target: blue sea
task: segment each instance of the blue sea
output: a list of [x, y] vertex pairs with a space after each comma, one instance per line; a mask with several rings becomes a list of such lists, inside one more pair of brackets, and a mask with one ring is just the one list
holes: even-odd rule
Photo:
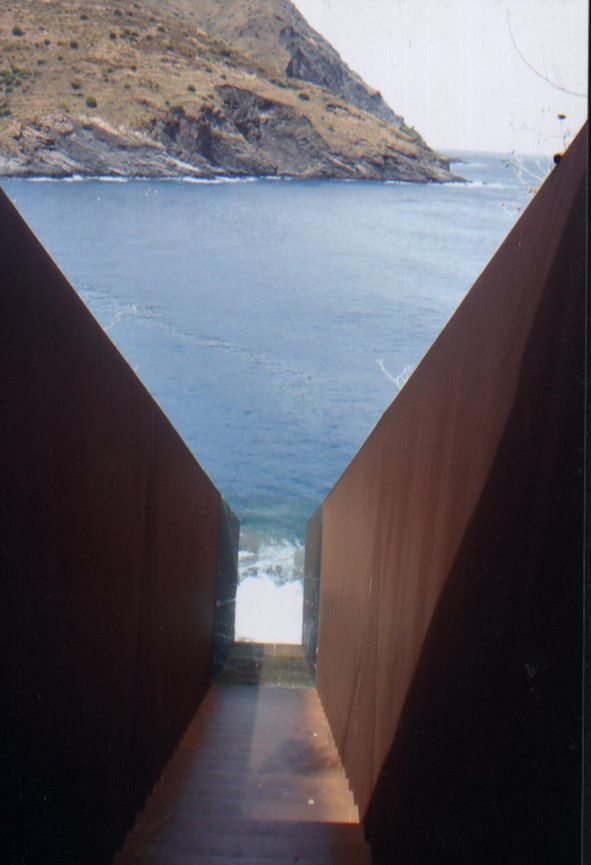
[[550, 168], [549, 160], [507, 160], [501, 155], [461, 153], [452, 167], [468, 181], [448, 185], [258, 179], [202, 181], [100, 180], [41, 181], [6, 179], [1, 184], [87, 305], [167, 415], [242, 522], [241, 576], [265, 576], [281, 584], [299, 575], [306, 521], [338, 478], [471, 286], [530, 199], [529, 187], [538, 185]]

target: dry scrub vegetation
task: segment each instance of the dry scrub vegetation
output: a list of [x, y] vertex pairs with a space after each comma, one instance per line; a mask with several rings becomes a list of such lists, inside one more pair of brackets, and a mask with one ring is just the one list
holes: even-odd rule
[[[412, 155], [416, 152], [418, 135], [405, 127], [398, 129], [346, 103], [331, 91], [284, 75], [279, 71], [285, 58], [272, 50], [272, 39], [257, 39], [257, 27], [251, 19], [240, 40], [240, 11], [248, 12], [248, 1], [230, 3], [232, 14], [225, 25], [233, 44], [206, 33], [202, 26], [223, 4], [195, 0], [124, 2], [120, 0], [95, 0], [91, 3], [74, 0], [5, 0], [0, 9], [0, 151], [13, 152], [21, 127], [62, 117], [143, 134], [155, 120], [171, 113], [196, 118], [204, 109], [219, 110], [223, 101], [217, 88], [229, 84], [290, 107], [309, 120], [330, 151], [361, 157], [397, 153]], [[248, 46], [253, 54], [242, 53], [240, 46]], [[257, 41], [260, 48], [255, 58]]]

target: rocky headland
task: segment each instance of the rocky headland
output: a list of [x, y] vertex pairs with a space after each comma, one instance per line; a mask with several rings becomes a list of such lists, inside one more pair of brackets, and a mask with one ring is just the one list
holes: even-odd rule
[[422, 138], [349, 68], [330, 45], [310, 27], [289, 0], [143, 0], [139, 2], [56, 0], [8, 0], [0, 9], [0, 175], [65, 177], [117, 175], [126, 177], [231, 176], [281, 176], [446, 182], [454, 179], [447, 160], [429, 148]]

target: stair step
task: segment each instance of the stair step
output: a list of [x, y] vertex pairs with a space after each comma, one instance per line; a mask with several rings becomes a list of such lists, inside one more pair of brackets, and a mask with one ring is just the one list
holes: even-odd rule
[[305, 832], [298, 836], [277, 834], [273, 836], [259, 835], [252, 831], [246, 834], [237, 835], [233, 834], [208, 833], [200, 831], [186, 832], [174, 832], [170, 831], [155, 838], [151, 836], [136, 836], [132, 850], [138, 857], [152, 853], [167, 853], [175, 855], [181, 854], [197, 856], [213, 855], [240, 859], [250, 855], [262, 859], [275, 859], [282, 856], [288, 849], [294, 860], [333, 858], [344, 864], [350, 862], [356, 865], [359, 855], [363, 853], [366, 847], [361, 837], [353, 841], [349, 838], [339, 839], [332, 836], [306, 836]]
[[240, 641], [234, 643], [230, 648], [228, 655], [229, 658], [273, 658], [288, 659], [288, 658], [305, 660], [306, 656], [302, 645], [281, 643], [274, 644]]
[[313, 688], [313, 674], [308, 664], [302, 661], [287, 661], [273, 658], [255, 659], [231, 659], [225, 662], [224, 667], [217, 673], [217, 682], [241, 685], [275, 687], [280, 687], [287, 690], [302, 687]]
[[254, 688], [250, 686], [215, 684], [206, 697], [136, 823], [114, 865], [272, 865], [371, 865], [356, 807], [316, 691], [308, 688]]
[[329, 791], [334, 790], [341, 791], [346, 780], [344, 775], [340, 769], [325, 770], [320, 769], [315, 772], [300, 772], [295, 780], [289, 771], [260, 773], [255, 771], [233, 772], [219, 772], [212, 769], [207, 771], [195, 770], [188, 774], [177, 775], [172, 772], [163, 776], [159, 783], [166, 786], [173, 785], [177, 787], [182, 786], [183, 791], [195, 789], [207, 784], [212, 790], [219, 789], [226, 789], [235, 794], [251, 789], [264, 789], [285, 788], [294, 784], [294, 789], [299, 786], [307, 788], [316, 787]]
[[310, 667], [305, 659], [293, 658], [289, 659], [274, 657], [238, 657], [232, 654], [226, 661], [224, 665], [224, 669], [231, 669], [241, 667], [245, 669], [249, 668], [270, 669], [283, 669], [288, 673], [291, 671], [305, 672], [311, 674]]
[[209, 778], [214, 782], [227, 781], [229, 786], [243, 787], [246, 782], [268, 781], [273, 777], [279, 777], [287, 783], [287, 779], [295, 773], [299, 779], [310, 781], [314, 778], [318, 780], [324, 778], [343, 784], [346, 778], [342, 769], [336, 762], [319, 761], [316, 765], [307, 764], [299, 768], [296, 759], [292, 758], [288, 762], [276, 754], [266, 759], [264, 755], [259, 759], [241, 762], [233, 757], [233, 769], [229, 771], [220, 770], [214, 759], [210, 760], [188, 770], [180, 764], [168, 767], [160, 780], [168, 782], [175, 780], [180, 783], [185, 779], [189, 782], [199, 782], [200, 779]]
[[[285, 738], [278, 740], [267, 738], [264, 742], [251, 744], [237, 741], [231, 737], [223, 737], [210, 735], [200, 737], [191, 742], [181, 743], [178, 753], [182, 753], [184, 749], [193, 750], [197, 745], [201, 750], [197, 759], [199, 765], [204, 764], [207, 760], [218, 761], [221, 754], [227, 755], [228, 759], [233, 761], [238, 759], [246, 762], [250, 758], [253, 763], [256, 756], [268, 758], [274, 754], [280, 753], [285, 746]], [[340, 764], [338, 757], [338, 752], [332, 741], [324, 738], [319, 734], [312, 733], [311, 740], [314, 754], [310, 756], [310, 744], [305, 747], [301, 742], [294, 738], [290, 743], [290, 756], [301, 755], [302, 760], [306, 755], [309, 760], [326, 761]]]
[[286, 689], [292, 688], [294, 689], [312, 685], [306, 676], [285, 676], [280, 673], [274, 672], [266, 672], [262, 674], [256, 674], [249, 671], [230, 671], [219, 674], [216, 681], [222, 684], [227, 683], [239, 684], [246, 686], [271, 687], [280, 687]]
[[289, 803], [256, 799], [238, 801], [226, 798], [216, 798], [210, 796], [193, 801], [179, 800], [173, 797], [154, 799], [150, 804], [150, 813], [155, 820], [165, 820], [172, 810], [185, 819], [193, 819], [203, 816], [246, 818], [258, 821], [284, 821], [326, 823], [347, 823], [358, 825], [358, 812], [356, 807], [343, 808], [342, 803], [321, 803], [314, 801], [313, 805], [307, 800], [301, 803]]
[[[298, 782], [286, 787], [279, 784], [259, 785], [243, 789], [234, 789], [226, 784], [213, 784], [207, 782], [182, 785], [182, 794], [189, 797], [194, 804], [213, 799], [240, 803], [244, 805], [257, 802], [283, 804], [334, 805], [339, 804], [345, 807], [354, 807], [354, 800], [349, 790], [340, 792], [337, 787], [325, 790], [319, 785], [312, 785]], [[179, 784], [160, 782], [152, 794], [159, 801], [167, 801], [179, 795]]]
[[259, 836], [299, 837], [303, 834], [309, 837], [333, 838], [342, 841], [346, 839], [356, 842], [360, 836], [360, 827], [355, 823], [333, 823], [302, 821], [256, 820], [245, 817], [236, 817], [178, 812], [172, 808], [167, 812], [161, 812], [158, 818], [148, 809], [139, 817], [133, 832], [150, 835], [164, 831], [186, 832], [201, 831], [205, 833], [216, 833], [232, 835], [246, 835], [252, 833]]
[[333, 858], [295, 859], [287, 849], [283, 856], [266, 859], [247, 857], [231, 857], [210, 855], [202, 856], [194, 856], [190, 854], [173, 854], [166, 852], [153, 854], [139, 859], [135, 855], [122, 854], [114, 861], [113, 865], [271, 865], [323, 865], [371, 865], [371, 859], [366, 857], [359, 857], [348, 862]]

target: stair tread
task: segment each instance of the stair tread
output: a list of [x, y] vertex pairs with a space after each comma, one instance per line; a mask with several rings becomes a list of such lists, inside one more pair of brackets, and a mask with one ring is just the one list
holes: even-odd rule
[[[196, 803], [205, 800], [227, 801], [245, 806], [266, 805], [283, 805], [288, 818], [290, 813], [290, 806], [307, 805], [326, 806], [348, 808], [354, 808], [354, 801], [351, 793], [338, 793], [338, 791], [323, 791], [300, 786], [296, 789], [282, 790], [277, 787], [265, 790], [263, 788], [234, 792], [228, 788], [213, 788], [203, 785], [202, 787], [188, 788], [187, 793], [192, 802]], [[158, 803], [166, 803], [178, 798], [178, 787], [169, 787], [156, 789], [153, 794]]]
[[320, 796], [323, 792], [331, 796], [338, 795], [340, 791], [345, 789], [342, 776], [337, 777], [328, 775], [291, 778], [287, 772], [278, 777], [271, 774], [264, 776], [253, 773], [240, 776], [223, 777], [213, 774], [204, 773], [192, 778], [175, 779], [174, 777], [162, 779], [160, 783], [162, 791], [173, 789], [178, 790], [182, 784], [183, 794], [192, 794], [202, 789], [222, 792], [227, 791], [229, 796], [242, 796], [250, 791], [262, 792], [269, 791], [275, 795], [283, 791], [291, 791], [295, 793], [311, 791], [316, 791]]
[[194, 816], [199, 814], [210, 815], [226, 815], [230, 817], [248, 817], [254, 820], [305, 821], [314, 820], [335, 823], [358, 823], [358, 811], [351, 798], [346, 801], [337, 801], [332, 797], [327, 801], [311, 795], [303, 796], [299, 799], [280, 800], [272, 796], [264, 797], [260, 795], [239, 798], [228, 796], [221, 796], [212, 792], [178, 798], [176, 791], [155, 790], [146, 806], [152, 815], [168, 815], [173, 807], [176, 813]]
[[149, 834], [165, 830], [184, 832], [192, 832], [196, 827], [201, 831], [207, 833], [223, 831], [228, 834], [244, 835], [253, 833], [259, 836], [269, 835], [294, 836], [298, 837], [303, 833], [309, 836], [319, 836], [340, 839], [347, 838], [356, 839], [360, 837], [361, 827], [356, 823], [316, 822], [292, 820], [257, 820], [246, 817], [231, 817], [226, 814], [222, 815], [186, 814], [172, 809], [161, 813], [159, 817], [146, 811], [139, 818], [134, 831]]
[[340, 839], [328, 834], [322, 835], [307, 836], [303, 833], [298, 837], [279, 833], [272, 836], [260, 835], [253, 831], [237, 834], [196, 831], [171, 831], [161, 832], [155, 838], [153, 834], [136, 834], [133, 848], [139, 852], [147, 851], [152, 848], [158, 851], [167, 850], [180, 853], [190, 853], [196, 855], [216, 855], [237, 856], [254, 855], [261, 857], [280, 853], [288, 847], [294, 857], [303, 858], [340, 854], [356, 851], [365, 847], [362, 837], [355, 839], [348, 837]]
[[161, 854], [149, 854], [141, 858], [127, 854], [123, 854], [117, 857], [112, 865], [271, 865], [324, 865], [371, 865], [369, 854], [365, 856], [355, 853], [353, 857], [342, 858], [336, 858], [332, 856], [310, 859], [294, 858], [287, 849], [282, 857], [274, 856], [270, 858], [234, 857], [210, 855], [200, 856], [195, 856], [191, 854], [175, 854], [165, 851]]
[[227, 865], [282, 865], [296, 862], [300, 865], [364, 865], [371, 862], [354, 801], [316, 690], [307, 687], [261, 688], [244, 685], [216, 683], [212, 686], [138, 819], [114, 865]]

